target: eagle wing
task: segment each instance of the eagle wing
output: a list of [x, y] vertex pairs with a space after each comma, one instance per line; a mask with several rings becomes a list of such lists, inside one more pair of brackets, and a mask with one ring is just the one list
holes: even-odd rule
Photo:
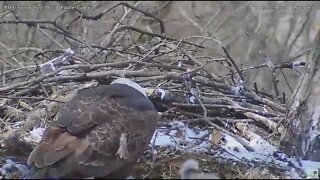
[[[142, 94], [129, 86], [114, 84], [113, 85], [101, 86], [83, 90], [62, 108], [56, 116], [54, 121], [49, 128], [45, 130], [42, 141], [36, 146], [30, 155], [28, 160], [28, 164], [34, 164], [36, 168], [36, 172], [34, 177], [50, 176], [51, 177], [65, 177], [73, 173], [78, 173], [80, 177], [101, 177], [109, 175], [123, 168], [127, 165], [132, 165], [147, 148], [150, 141], [155, 130], [159, 116], [151, 101]], [[127, 154], [121, 154], [124, 150]], [[122, 176], [127, 176], [123, 172]], [[127, 156], [124, 158], [120, 156]]]

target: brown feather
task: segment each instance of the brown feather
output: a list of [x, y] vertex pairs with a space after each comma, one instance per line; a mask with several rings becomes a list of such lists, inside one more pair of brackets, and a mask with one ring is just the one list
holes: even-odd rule
[[61, 134], [62, 130], [58, 127], [56, 127], [56, 123], [55, 125], [54, 123], [52, 127], [47, 129], [44, 131], [42, 139], [44, 143], [48, 143], [49, 144], [55, 141]]
[[34, 163], [39, 151], [41, 146], [39, 145], [37, 146], [36, 146], [30, 154], [28, 158], [27, 163], [29, 166], [33, 163]]
[[59, 162], [59, 163], [53, 166], [50, 166], [49, 171], [49, 175], [53, 177], [62, 177], [68, 175], [66, 174], [70, 174], [75, 173], [75, 172], [77, 168], [77, 163], [76, 159], [74, 155], [71, 155], [67, 157], [66, 158], [63, 162]]
[[60, 150], [56, 150], [52, 147], [47, 151], [43, 157], [44, 163], [46, 166], [51, 165], [60, 160], [64, 158], [73, 152], [74, 152], [77, 147], [77, 140], [72, 140], [74, 141], [69, 142], [67, 146], [64, 148]]
[[39, 148], [36, 154], [34, 154], [34, 163], [37, 168], [43, 168], [45, 165], [43, 157], [44, 157], [46, 153], [50, 148], [50, 146], [46, 144], [41, 144], [40, 143]]
[[91, 157], [94, 152], [94, 148], [93, 150], [92, 146], [88, 146], [85, 151], [84, 150], [81, 154], [77, 155], [77, 160], [79, 164], [83, 164], [86, 165], [88, 161]]
[[79, 121], [73, 121], [71, 125], [74, 127], [79, 127], [84, 126], [93, 122], [93, 120], [94, 114], [86, 111], [87, 112], [79, 112], [78, 120], [79, 119], [81, 120]]
[[66, 145], [72, 141], [73, 141], [77, 138], [73, 136], [69, 136], [71, 135], [67, 132], [66, 132], [64, 133], [63, 134], [59, 136], [59, 138], [55, 141], [53, 146], [55, 151], [61, 150], [66, 147]]
[[83, 151], [86, 151], [90, 144], [88, 137], [86, 136], [85, 138], [81, 139], [79, 139], [79, 143], [77, 148], [76, 150], [76, 154], [77, 156], [83, 153], [85, 152]]

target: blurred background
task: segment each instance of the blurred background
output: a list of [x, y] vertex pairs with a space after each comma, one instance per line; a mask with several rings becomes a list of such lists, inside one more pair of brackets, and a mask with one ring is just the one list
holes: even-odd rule
[[[246, 82], [252, 87], [256, 81], [259, 89], [274, 95], [272, 70], [266, 66], [258, 68], [267, 61], [271, 61], [274, 65], [294, 61], [305, 61], [317, 31], [320, 27], [320, 2], [291, 2], [284, 1], [260, 2], [227, 2], [204, 1], [174, 2], [170, 1], [148, 2], [132, 1], [127, 3], [161, 18], [164, 22], [167, 36], [175, 38], [185, 38], [193, 42], [204, 45], [206, 49], [201, 55], [213, 58], [226, 57], [216, 41], [209, 38], [221, 41], [223, 45], [229, 48], [229, 52], [241, 69], [249, 68], [244, 74]], [[86, 20], [74, 21], [80, 12], [69, 10], [76, 7], [85, 15], [92, 16], [104, 12], [119, 2], [85, 1], [87, 2], [71, 1], [48, 2], [44, 1], [28, 2], [12, 2], [0, 1], [0, 61], [1, 71], [28, 64], [35, 64], [32, 60], [33, 55], [44, 50], [57, 50], [70, 47], [78, 53], [88, 57], [91, 52], [87, 49], [82, 49], [78, 46], [67, 41], [61, 36], [49, 30], [52, 26], [51, 22], [55, 21], [60, 26], [66, 29], [79, 39], [90, 44], [103, 44], [106, 40], [106, 36], [115, 26], [121, 24], [129, 25], [160, 34], [160, 27], [157, 21], [138, 12], [122, 6], [117, 7], [106, 13], [97, 20]], [[280, 69], [275, 72], [278, 80], [279, 91], [290, 96], [300, 75], [299, 69]], [[216, 64], [207, 67], [211, 72], [219, 74], [221, 78], [228, 77], [228, 70]], [[41, 21], [41, 28], [24, 23], [14, 24], [5, 22], [30, 20]], [[207, 38], [197, 38], [201, 36]]]

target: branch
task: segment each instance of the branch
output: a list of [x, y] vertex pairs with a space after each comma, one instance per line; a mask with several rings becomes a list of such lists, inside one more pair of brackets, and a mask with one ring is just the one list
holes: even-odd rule
[[[112, 43], [112, 37], [116, 32], [121, 31], [125, 29], [129, 29], [133, 30], [142, 34], [144, 34], [148, 35], [152, 37], [157, 37], [168, 40], [175, 41], [180, 41], [177, 39], [168, 37], [164, 35], [160, 34], [153, 33], [148, 31], [145, 31], [135, 27], [127, 25], [122, 25], [124, 26], [120, 26], [112, 31], [112, 32], [108, 34], [108, 38], [106, 42], [106, 46], [110, 46]], [[195, 46], [201, 48], [206, 48], [203, 46], [199, 45], [183, 40], [180, 42]]]
[[239, 75], [242, 81], [245, 82], [244, 77], [242, 74], [242, 73], [237, 65], [233, 59], [229, 54], [227, 51], [227, 50], [223, 45], [222, 48], [225, 53], [235, 68]]

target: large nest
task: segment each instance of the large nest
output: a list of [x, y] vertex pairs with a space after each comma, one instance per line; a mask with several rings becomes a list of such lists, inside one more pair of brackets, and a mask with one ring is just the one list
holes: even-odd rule
[[[250, 160], [241, 159], [240, 152], [253, 152], [270, 150], [268, 157], [269, 161], [282, 160], [280, 151], [271, 151], [269, 147], [278, 146], [278, 141], [283, 129], [281, 122], [285, 118], [286, 106], [285, 97], [274, 100], [269, 93], [260, 91], [258, 86], [250, 87], [246, 84], [243, 74], [248, 68], [243, 70], [239, 68], [234, 57], [228, 53], [228, 49], [220, 41], [213, 39], [208, 39], [214, 43], [225, 53], [225, 57], [215, 58], [208, 56], [204, 47], [198, 44], [192, 43], [185, 39], [174, 39], [164, 35], [162, 21], [144, 11], [144, 14], [151, 17], [160, 22], [161, 34], [154, 33], [150, 30], [146, 31], [133, 26], [117, 24], [107, 35], [103, 43], [91, 44], [74, 37], [56, 24], [52, 23], [58, 36], [62, 36], [72, 43], [72, 48], [56, 50], [47, 50], [39, 52], [30, 50], [24, 52], [33, 54], [34, 65], [29, 65], [10, 69], [1, 73], [3, 81], [0, 91], [0, 124], [1, 128], [0, 136], [3, 146], [0, 156], [4, 159], [10, 156], [20, 157], [23, 162], [34, 145], [38, 142], [43, 130], [56, 114], [61, 106], [76, 94], [78, 90], [102, 84], [108, 84], [117, 77], [124, 77], [132, 79], [148, 90], [149, 96], [163, 117], [151, 142], [149, 154], [140, 160], [137, 172], [139, 177], [154, 178], [169, 178], [178, 177], [176, 171], [182, 160], [188, 157], [193, 157], [200, 160], [203, 169], [209, 171], [215, 170], [221, 175], [228, 178], [241, 177], [258, 178], [260, 169], [272, 172], [264, 177], [287, 177], [276, 168], [277, 163], [262, 168], [263, 163], [255, 163], [254, 157]], [[273, 69], [286, 68], [291, 68], [304, 64], [285, 63], [271, 66], [266, 64], [260, 67], [268, 67]], [[222, 154], [228, 154], [233, 161], [220, 161]], [[221, 68], [221, 72], [217, 73], [210, 70], [213, 65]], [[87, 20], [96, 20], [100, 17], [80, 16]], [[118, 4], [140, 11], [125, 3]], [[37, 22], [24, 22], [33, 27]], [[242, 164], [238, 166], [235, 160], [242, 160]], [[18, 145], [22, 141], [28, 144]], [[43, 29], [47, 27], [37, 26]], [[231, 140], [234, 146], [230, 146]]]

